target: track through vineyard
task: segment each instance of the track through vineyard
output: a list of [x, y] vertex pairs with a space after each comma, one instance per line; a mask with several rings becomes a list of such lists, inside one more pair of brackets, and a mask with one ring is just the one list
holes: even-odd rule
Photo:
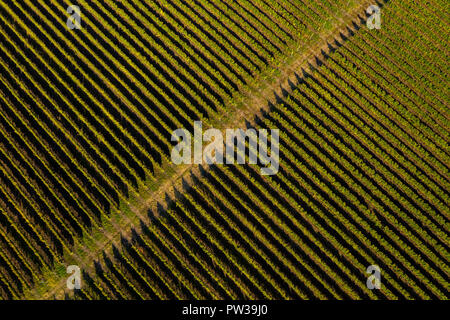
[[[356, 14], [364, 10], [359, 6], [354, 9], [354, 12], [345, 12], [345, 20], [339, 21], [335, 28], [327, 31], [328, 37], [321, 36], [318, 41], [310, 41], [311, 45], [307, 47], [309, 51], [305, 52], [306, 44], [302, 44], [301, 48], [297, 49], [301, 55], [291, 62], [289, 61], [281, 67], [285, 76], [276, 78], [266, 83], [264, 92], [260, 89], [262, 80], [259, 79], [257, 89], [247, 89], [248, 92], [243, 93], [244, 97], [245, 103], [241, 102], [239, 106], [234, 106], [236, 115], [230, 118], [225, 124], [222, 119], [216, 120], [223, 127], [242, 127], [243, 123], [240, 119], [244, 119], [248, 116], [257, 114], [255, 112], [263, 105], [268, 106], [267, 101], [273, 100], [274, 95], [281, 95], [284, 91], [282, 83], [296, 81], [295, 69], [296, 71], [299, 65], [307, 66], [307, 62], [315, 64], [316, 52], [322, 50], [327, 50], [327, 42], [331, 42], [338, 30], [345, 32], [342, 28], [355, 18]], [[127, 201], [129, 208], [125, 209], [132, 212], [132, 216], [119, 217], [119, 221], [111, 223], [112, 227], [112, 231], [105, 232], [104, 241], [96, 243], [94, 247], [91, 245], [87, 248], [83, 247], [83, 252], [88, 252], [88, 256], [81, 256], [71, 257], [77, 265], [81, 266], [83, 270], [92, 270], [92, 260], [99, 257], [105, 249], [111, 252], [112, 245], [119, 246], [123, 234], [123, 230], [131, 230], [131, 226], [136, 226], [140, 220], [146, 219], [141, 213], [150, 208], [154, 208], [156, 204], [156, 200], [161, 198], [162, 194], [165, 194], [165, 198], [173, 197], [173, 191], [174, 185], [181, 185], [182, 178], [190, 180], [186, 175], [190, 171], [194, 171], [198, 174], [198, 169], [187, 167], [183, 167], [180, 174], [172, 174], [170, 179], [164, 182], [164, 185], [158, 187], [156, 192], [150, 191], [151, 206], [147, 204], [148, 200], [144, 200], [142, 191], [133, 202], [139, 203], [139, 209], [135, 207]], [[50, 280], [52, 288], [44, 297], [51, 297], [62, 288], [66, 287], [64, 277], [59, 283], [55, 283], [56, 280]], [[48, 277], [53, 278], [61, 278], [55, 272]], [[266, 104], [261, 104], [263, 100]], [[317, 47], [317, 51], [313, 49]], [[120, 223], [119, 227], [116, 223]]]

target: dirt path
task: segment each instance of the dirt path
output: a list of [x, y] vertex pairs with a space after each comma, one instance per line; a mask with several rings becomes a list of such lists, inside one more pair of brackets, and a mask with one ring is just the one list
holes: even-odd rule
[[[311, 66], [317, 67], [317, 58], [321, 60], [330, 52], [329, 44], [334, 44], [335, 39], [340, 38], [339, 33], [349, 35], [347, 27], [353, 29], [352, 22], [360, 25], [358, 15], [362, 17], [366, 9], [371, 2], [366, 0], [340, 18], [336, 18], [333, 27], [322, 35], [317, 34], [320, 38], [312, 43], [306, 43], [300, 46], [286, 58], [281, 67], [277, 70], [280, 75], [273, 81], [262, 80], [262, 74], [256, 78], [254, 82], [259, 84], [257, 88], [249, 88], [242, 92], [241, 103], [230, 107], [230, 112], [215, 121], [217, 128], [223, 131], [227, 128], [246, 128], [246, 122], [253, 124], [255, 117], [260, 117], [269, 110], [269, 103], [275, 104], [277, 100], [292, 92], [291, 85], [298, 85], [298, 81], [302, 76], [302, 70], [309, 71]], [[120, 248], [122, 237], [129, 240], [130, 232], [133, 228], [139, 229], [139, 222], [150, 223], [147, 211], [157, 212], [158, 205], [163, 206], [167, 205], [165, 198], [175, 199], [175, 190], [183, 190], [183, 184], [191, 184], [191, 176], [200, 177], [200, 168], [196, 165], [184, 165], [175, 167], [175, 173], [161, 184], [156, 191], [148, 193], [148, 189], [144, 194], [148, 194], [145, 198], [139, 195], [135, 202], [139, 202], [139, 207], [127, 202], [129, 208], [135, 215], [131, 218], [125, 214], [120, 215], [120, 221], [111, 220], [114, 231], [110, 232], [104, 229], [102, 241], [95, 241], [95, 249], [83, 246], [82, 250], [89, 253], [84, 256], [77, 255], [73, 256], [76, 265], [89, 274], [94, 274], [94, 261], [100, 260], [101, 255], [105, 253], [107, 256], [111, 256], [113, 246]], [[56, 283], [50, 290], [41, 294], [35, 289], [30, 291], [25, 297], [29, 299], [64, 299], [66, 284], [66, 277], [60, 277], [55, 274], [49, 283]]]

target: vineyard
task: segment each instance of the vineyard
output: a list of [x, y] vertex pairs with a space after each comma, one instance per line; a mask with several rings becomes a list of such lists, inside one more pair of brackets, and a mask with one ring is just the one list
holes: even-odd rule
[[[450, 167], [449, 130], [449, 2], [433, 0], [418, 4], [412, 0], [379, 2], [382, 12], [382, 29], [368, 29], [366, 10], [372, 1], [326, 0], [169, 0], [76, 1], [82, 12], [80, 30], [69, 30], [66, 25], [68, 1], [21, 0], [0, 3], [0, 298], [10, 299], [449, 299], [449, 216]], [[172, 132], [179, 127], [191, 130], [198, 119], [208, 127], [233, 128], [245, 122], [247, 127], [280, 129], [280, 171], [273, 176], [261, 175], [258, 165], [192, 165], [179, 168], [171, 164]], [[82, 272], [82, 288], [74, 291], [66, 289], [67, 265], [80, 265]], [[371, 291], [366, 284], [370, 264], [381, 267], [383, 288]]]

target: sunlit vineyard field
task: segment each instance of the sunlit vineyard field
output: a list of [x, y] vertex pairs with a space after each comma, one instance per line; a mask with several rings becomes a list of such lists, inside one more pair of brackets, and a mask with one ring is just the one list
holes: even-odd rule
[[[0, 298], [5, 299], [440, 299], [449, 299], [449, 193], [450, 189], [449, 110], [449, 1], [438, 0], [422, 2], [393, 0], [384, 2], [341, 0], [178, 0], [66, 1], [23, 0], [0, 2]], [[234, 128], [243, 123], [250, 128], [278, 128], [280, 133], [280, 168], [276, 175], [261, 176], [258, 165], [186, 165], [179, 168], [171, 163], [172, 132], [179, 127], [192, 131], [197, 119], [209, 127]], [[79, 265], [82, 271], [82, 289], [66, 289], [66, 266]], [[366, 8], [374, 3], [382, 9], [382, 28], [368, 30]], [[66, 8], [74, 3], [81, 8], [81, 30], [68, 30]], [[366, 268], [375, 264], [381, 269], [382, 287], [378, 290], [368, 289]]]

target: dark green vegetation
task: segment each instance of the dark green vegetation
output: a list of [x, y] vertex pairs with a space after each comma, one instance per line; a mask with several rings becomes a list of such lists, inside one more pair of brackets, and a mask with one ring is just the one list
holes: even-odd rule
[[[257, 166], [215, 166], [203, 169], [163, 212], [147, 212], [152, 220], [125, 231], [121, 245], [95, 254], [89, 270], [84, 270], [82, 290], [76, 292], [75, 298], [135, 299], [144, 298], [448, 298], [449, 252], [449, 177], [448, 2], [439, 0], [418, 4], [414, 1], [393, 0], [384, 5], [382, 30], [368, 30], [364, 24], [350, 26], [354, 33], [348, 37], [336, 34], [333, 52], [315, 70], [298, 70], [298, 85], [254, 124], [261, 128], [280, 128], [281, 152], [280, 172], [274, 176], [260, 176]], [[192, 129], [194, 119], [212, 122], [228, 112], [243, 90], [305, 41], [358, 3], [350, 1], [265, 0], [77, 1], [82, 10], [82, 30], [68, 31], [63, 18], [70, 1], [23, 1], [0, 2], [0, 134], [0, 296], [5, 299], [20, 298], [56, 267], [83, 260], [73, 249], [89, 241], [107, 242], [109, 233], [101, 230], [121, 204], [153, 182], [169, 160], [172, 130], [182, 127]], [[382, 269], [382, 290], [367, 290], [365, 269], [374, 263]], [[47, 297], [57, 293], [50, 285], [26, 297]]]

